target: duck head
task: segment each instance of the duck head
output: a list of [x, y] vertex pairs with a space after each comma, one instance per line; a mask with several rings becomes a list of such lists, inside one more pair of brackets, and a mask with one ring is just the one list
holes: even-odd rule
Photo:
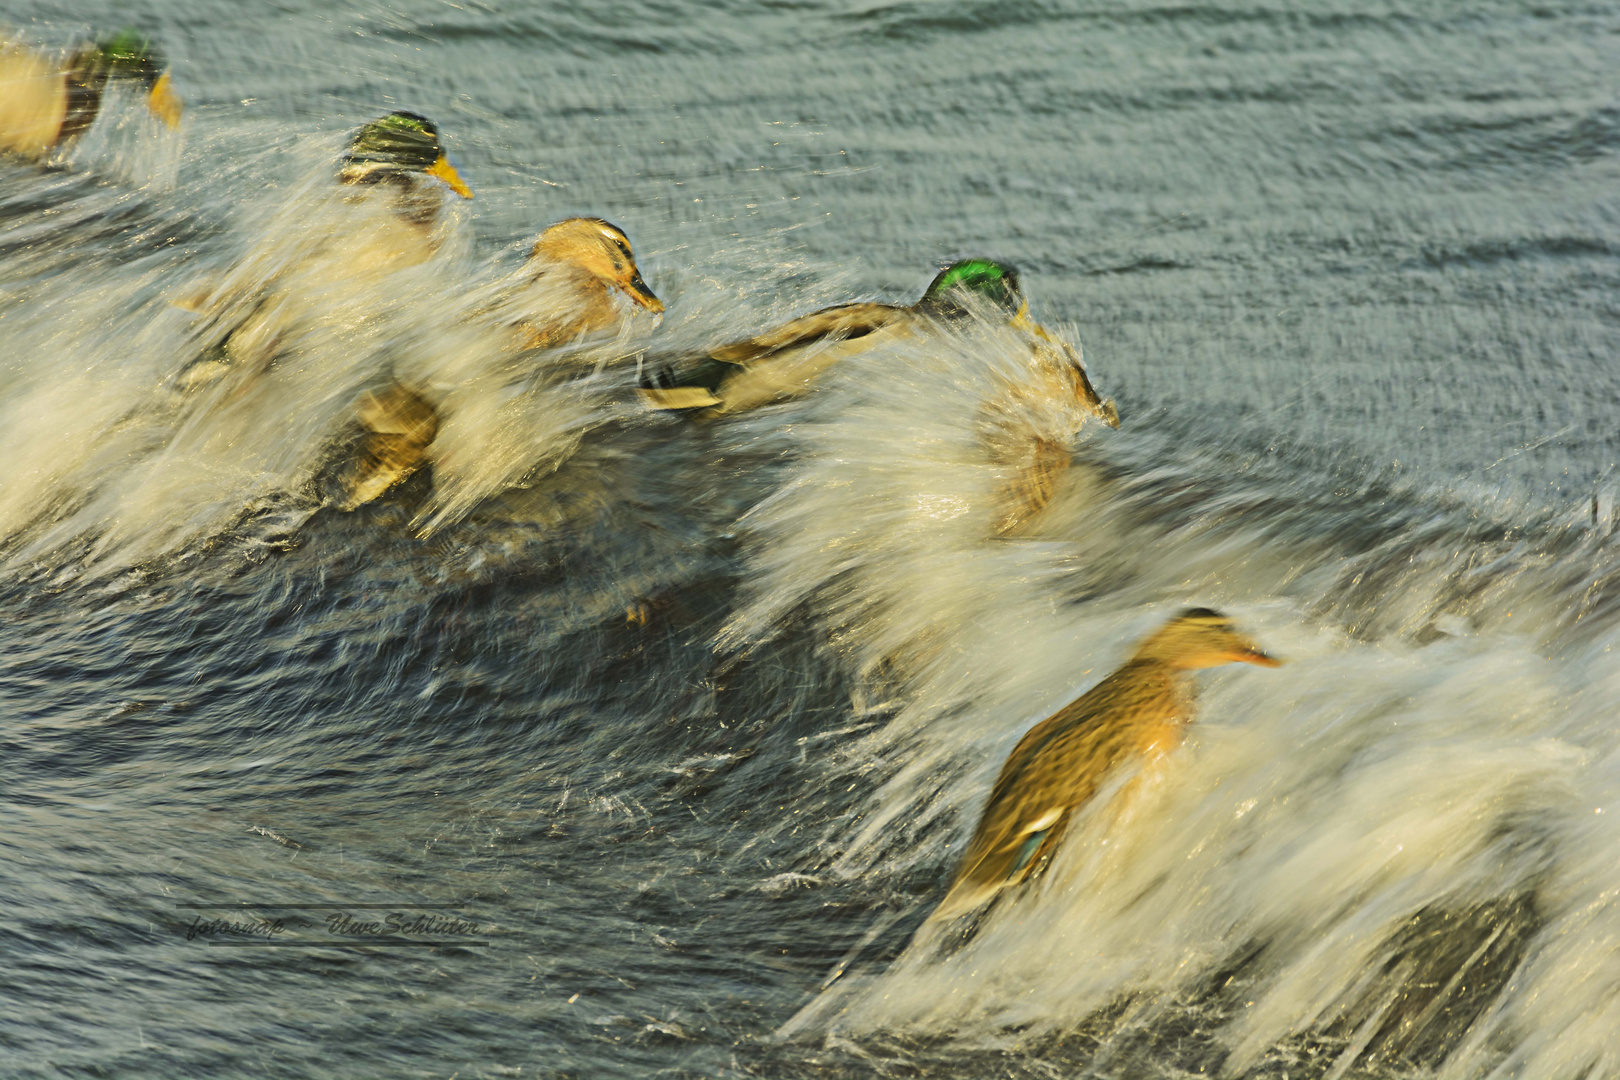
[[587, 276], [621, 292], [637, 305], [654, 314], [663, 313], [664, 305], [642, 279], [626, 236], [619, 228], [604, 220], [596, 218], [572, 218], [552, 225], [542, 232], [533, 247], [530, 258], [573, 267]]
[[1022, 294], [1017, 270], [1011, 266], [988, 259], [972, 258], [957, 261], [941, 270], [929, 285], [917, 306], [919, 310], [936, 316], [957, 317], [969, 313], [971, 304], [1003, 313], [1011, 321], [1028, 305]]
[[344, 183], [372, 183], [384, 180], [396, 182], [406, 181], [416, 174], [432, 177], [442, 182], [463, 199], [471, 199], [474, 195], [449, 161], [440, 145], [438, 127], [420, 114], [400, 111], [391, 113], [362, 127], [354, 136], [342, 161], [339, 176]]
[[1213, 667], [1235, 662], [1243, 662], [1269, 667], [1279, 667], [1283, 661], [1266, 653], [1254, 640], [1238, 630], [1225, 615], [1208, 608], [1190, 608], [1180, 612], [1139, 646], [1134, 659], [1159, 661], [1177, 669], [1188, 670]]
[[183, 102], [174, 90], [166, 62], [147, 36], [133, 29], [124, 29], [112, 35], [78, 46], [70, 59], [67, 72], [68, 106], [58, 138], [63, 141], [76, 137], [89, 128], [99, 112], [103, 92], [109, 80], [135, 83], [146, 91], [145, 98], [148, 109], [172, 130], [178, 127], [183, 113]]
[[1009, 325], [1057, 349], [1074, 369], [1076, 391], [1086, 409], [1111, 427], [1119, 428], [1118, 411], [1112, 399], [1103, 399], [1094, 388], [1076, 349], [1030, 318], [1028, 301], [1022, 292], [1018, 271], [1010, 265], [983, 258], [958, 260], [941, 270], [929, 285], [916, 309], [927, 314], [948, 319], [963, 317], [973, 310], [1004, 315]]

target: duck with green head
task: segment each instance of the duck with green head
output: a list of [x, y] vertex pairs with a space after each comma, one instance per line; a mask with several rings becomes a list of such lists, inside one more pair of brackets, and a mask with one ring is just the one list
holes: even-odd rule
[[438, 128], [424, 116], [396, 111], [363, 126], [350, 140], [337, 168], [341, 207], [289, 207], [285, 226], [267, 230], [265, 245], [233, 268], [221, 283], [211, 283], [174, 302], [182, 309], [208, 316], [211, 340], [177, 378], [177, 388], [187, 392], [213, 383], [229, 373], [251, 374], [267, 368], [300, 321], [318, 317], [323, 299], [384, 281], [390, 274], [431, 260], [444, 238], [443, 223], [451, 194], [470, 200], [472, 193], [448, 159], [440, 143]]
[[108, 86], [122, 83], [140, 89], [149, 110], [171, 130], [178, 127], [184, 110], [164, 59], [146, 35], [130, 28], [78, 46], [64, 60], [15, 43], [0, 43], [0, 150], [39, 160], [86, 133], [100, 113]]
[[643, 399], [656, 410], [702, 409], [713, 415], [739, 412], [804, 394], [820, 374], [834, 364], [901, 337], [925, 333], [931, 324], [960, 322], [975, 316], [1002, 322], [1025, 335], [1038, 350], [1061, 352], [1078, 403], [1088, 412], [1117, 427], [1117, 410], [1095, 392], [1077, 352], [1031, 320], [1015, 267], [988, 259], [976, 258], [957, 261], [940, 270], [917, 303], [907, 307], [869, 302], [833, 306], [795, 319], [765, 333], [693, 356], [647, 362], [641, 380]]
[[415, 191], [421, 186], [418, 176], [440, 181], [461, 198], [470, 199], [474, 196], [447, 157], [441, 145], [437, 126], [427, 118], [412, 112], [396, 111], [362, 127], [353, 137], [341, 163], [338, 178], [345, 184], [387, 183], [402, 191]]
[[[214, 338], [176, 380], [178, 390], [192, 393], [230, 376], [237, 380], [236, 395], [245, 394], [299, 335], [321, 324], [337, 302], [384, 303], [403, 284], [396, 274], [431, 260], [444, 240], [450, 195], [470, 200], [474, 195], [446, 155], [435, 123], [419, 114], [397, 110], [363, 126], [352, 136], [337, 165], [336, 205], [290, 208], [287, 228], [269, 229], [267, 246], [233, 269], [223, 286], [209, 286], [176, 306], [209, 315]], [[359, 449], [340, 472], [344, 492], [337, 501], [348, 509], [362, 504], [414, 471], [437, 432], [438, 414], [417, 391], [394, 380], [361, 395], [352, 413], [361, 431]]]
[[1006, 537], [1033, 522], [1053, 499], [1072, 462], [1075, 437], [1088, 416], [1116, 428], [1120, 421], [1113, 401], [1100, 398], [1077, 349], [1031, 320], [1016, 268], [987, 258], [957, 260], [939, 271], [916, 304], [904, 307], [877, 303], [855, 303], [823, 309], [746, 340], [714, 348], [697, 355], [644, 363], [641, 394], [652, 409], [693, 410], [703, 416], [722, 416], [797, 397], [810, 389], [819, 375], [834, 364], [877, 347], [975, 319], [1004, 326], [1023, 339], [1029, 349], [1025, 368], [1000, 370], [979, 410], [978, 432], [984, 460], [996, 473], [993, 533]]
[[973, 836], [932, 921], [947, 920], [980, 909], [1006, 890], [1044, 871], [1071, 820], [1123, 765], [1166, 754], [1179, 745], [1185, 725], [1194, 718], [1193, 672], [1238, 661], [1272, 668], [1282, 664], [1219, 612], [1206, 608], [1185, 609], [1140, 643], [1129, 660], [1085, 694], [1027, 731], [1004, 763]]

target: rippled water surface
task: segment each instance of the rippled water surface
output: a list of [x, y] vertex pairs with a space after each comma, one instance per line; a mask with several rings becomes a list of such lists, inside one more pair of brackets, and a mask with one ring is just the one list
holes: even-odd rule
[[[0, 1074], [23, 1077], [1263, 1076], [1620, 1077], [1620, 566], [1612, 536], [1620, 428], [1620, 10], [1584, 2], [1090, 4], [1020, 0], [673, 3], [32, 3], [7, 0], [9, 32], [48, 47], [137, 19], [164, 43], [189, 113], [175, 136], [117, 107], [51, 168], [0, 163]], [[1039, 319], [1079, 342], [1122, 427], [1086, 426], [1051, 506], [1009, 537], [994, 529], [998, 472], [981, 454], [974, 418], [1016, 359], [993, 334], [964, 331], [878, 350], [832, 371], [805, 400], [707, 424], [638, 407], [636, 357], [733, 339], [846, 298], [911, 303], [945, 260], [981, 252], [1017, 263]], [[1113, 817], [1075, 831], [1046, 878], [948, 949], [911, 941], [948, 881], [1004, 757], [1023, 731], [1118, 666], [1139, 637], [1187, 603], [1224, 608], [1290, 664], [1207, 672], [1189, 738]], [[186, 407], [168, 389], [195, 349], [195, 319], [170, 303], [259, 250], [293, 260], [342, 225], [322, 195], [347, 132], [394, 107], [431, 115], [477, 198], [457, 208], [437, 257], [371, 291], [343, 282], [315, 300], [311, 336], [264, 394]], [[494, 364], [464, 305], [501, 287], [543, 225], [583, 213], [624, 227], [665, 318], [528, 371]], [[436, 372], [447, 398], [434, 472], [351, 514], [321, 503], [356, 393], [389, 372]], [[412, 923], [423, 946], [342, 947]], [[281, 922], [270, 937], [225, 933], [217, 920]]]

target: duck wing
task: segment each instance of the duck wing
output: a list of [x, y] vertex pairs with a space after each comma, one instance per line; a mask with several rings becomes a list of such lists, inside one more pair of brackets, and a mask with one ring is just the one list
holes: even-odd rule
[[879, 303], [855, 303], [828, 308], [800, 317], [755, 337], [715, 347], [700, 354], [649, 360], [642, 367], [640, 382], [643, 398], [653, 408], [671, 410], [722, 405], [718, 392], [724, 381], [779, 353], [825, 341], [841, 341], [863, 337], [883, 328], [905, 313], [905, 309]]
[[1156, 719], [1175, 701], [1164, 692], [1169, 684], [1158, 671], [1132, 662], [1027, 732], [1005, 762], [977, 828], [944, 899], [931, 918], [949, 919], [983, 905], [1004, 889], [1018, 884], [1041, 870], [1063, 836], [1073, 812], [1088, 803], [1108, 776], [1134, 751], [1142, 723]]
[[436, 436], [440, 422], [437, 409], [417, 392], [397, 382], [384, 389], [364, 392], [356, 403], [356, 419], [366, 433], [342, 477], [343, 495], [336, 502], [340, 509], [350, 511], [375, 499], [416, 472], [428, 459], [428, 449]]
[[1004, 889], [1021, 883], [1042, 866], [1044, 858], [1054, 852], [1074, 809], [1089, 800], [1096, 787], [1096, 777], [1081, 771], [1065, 776], [1072, 759], [1091, 755], [1079, 752], [1098, 728], [1064, 715], [1074, 709], [1073, 705], [1029, 731], [1004, 765], [978, 825], [943, 901], [930, 918], [946, 920], [982, 906]]
[[882, 328], [904, 313], [905, 309], [878, 303], [854, 303], [827, 308], [792, 320], [766, 333], [711, 350], [708, 356], [726, 363], [745, 367], [780, 351], [831, 339], [845, 340], [863, 337]]
[[1071, 808], [1051, 800], [1033, 802], [1019, 808], [1022, 812], [988, 830], [981, 826], [943, 900], [930, 916], [930, 920], [947, 920], [983, 907], [1002, 891], [1022, 882], [1043, 867], [1046, 858], [1054, 852], [1072, 813]]

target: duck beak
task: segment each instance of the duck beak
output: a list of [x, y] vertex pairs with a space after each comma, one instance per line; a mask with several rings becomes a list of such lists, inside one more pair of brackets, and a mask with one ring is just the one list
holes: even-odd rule
[[442, 181], [458, 195], [464, 199], [473, 199], [473, 193], [463, 180], [457, 171], [445, 155], [441, 154], [431, 167], [425, 170], [426, 174]]
[[1274, 668], [1282, 666], [1285, 661], [1267, 653], [1252, 642], [1246, 641], [1234, 651], [1231, 657], [1232, 661], [1248, 663], [1264, 667]]
[[157, 117], [171, 130], [178, 129], [183, 112], [183, 102], [174, 90], [170, 73], [165, 71], [152, 87], [147, 96], [147, 105], [152, 114]]
[[638, 270], [633, 270], [630, 279], [624, 290], [636, 304], [657, 315], [663, 313], [665, 309], [664, 305], [644, 282]]
[[1029, 314], [1029, 303], [1026, 298], [1010, 321], [1013, 327], [1031, 334], [1048, 341], [1053, 340], [1050, 334], [1041, 326], [1033, 321]]

